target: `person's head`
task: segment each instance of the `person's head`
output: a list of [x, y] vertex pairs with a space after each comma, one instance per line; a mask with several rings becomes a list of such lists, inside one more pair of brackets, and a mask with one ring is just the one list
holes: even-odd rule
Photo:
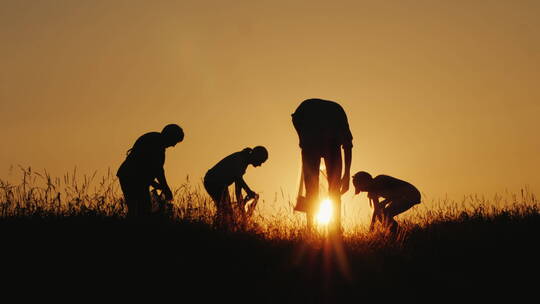
[[354, 175], [352, 177], [353, 184], [355, 188], [355, 194], [359, 194], [362, 191], [367, 191], [372, 181], [372, 176], [368, 173], [364, 171], [359, 171], [361, 172], [358, 172]]
[[163, 129], [161, 133], [162, 134], [164, 138], [165, 146], [168, 147], [174, 146], [178, 143], [184, 140], [184, 133], [181, 127], [175, 124], [167, 124]]
[[258, 167], [268, 159], [268, 152], [266, 148], [262, 146], [256, 146], [251, 150], [250, 157], [250, 161], [249, 161], [254, 167]]

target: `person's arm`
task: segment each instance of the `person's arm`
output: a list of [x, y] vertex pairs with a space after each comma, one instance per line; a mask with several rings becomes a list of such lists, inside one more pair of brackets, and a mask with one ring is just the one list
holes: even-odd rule
[[236, 201], [239, 207], [242, 208], [243, 203], [242, 190], [242, 186], [238, 183], [240, 182], [235, 182], [235, 191]]
[[161, 187], [159, 183], [154, 179], [151, 183], [150, 185], [155, 189], [161, 189]]
[[379, 204], [381, 208], [385, 208], [387, 204], [388, 204], [392, 201], [389, 199], [384, 199], [384, 200], [379, 203]]
[[370, 206], [373, 203], [374, 208], [377, 208], [379, 205], [379, 196], [375, 194], [371, 193], [368, 193], [368, 198], [370, 201]]
[[242, 187], [239, 181], [236, 181], [235, 184], [235, 191], [236, 203], [238, 207], [238, 210], [241, 211], [241, 214], [243, 217], [244, 213], [244, 199], [242, 196]]
[[384, 199], [383, 201], [379, 201], [381, 197], [375, 194], [369, 194], [368, 197], [370, 200], [370, 205], [372, 201], [373, 203], [373, 207], [376, 213], [382, 212], [382, 209], [391, 201], [388, 199]]
[[352, 158], [353, 137], [349, 127], [347, 115], [346, 115], [344, 110], [340, 107], [339, 115], [340, 115], [339, 121], [341, 122], [340, 129], [341, 143], [343, 148], [344, 158], [344, 173], [343, 177], [341, 181], [341, 194], [345, 193], [349, 190], [350, 178], [350, 170], [351, 166]]
[[370, 231], [373, 231], [375, 224], [377, 220], [381, 220], [381, 210], [379, 207], [379, 197], [370, 193], [369, 192], [368, 197], [368, 198], [370, 202], [370, 207], [372, 204], [373, 208], [374, 208], [370, 225]]
[[349, 189], [350, 183], [350, 171], [352, 159], [352, 146], [346, 145], [343, 146], [344, 156], [344, 161], [345, 165], [343, 179], [342, 177], [341, 184], [341, 194], [342, 194], [346, 193]]
[[248, 197], [253, 197], [255, 194], [248, 186], [244, 180], [243, 177], [241, 177], [236, 180], [235, 184], [237, 188], [238, 189], [239, 189], [241, 196], [241, 191], [243, 188], [246, 192]]
[[165, 196], [166, 200], [172, 200], [173, 198], [172, 192], [166, 180], [163, 167], [158, 173], [156, 177], [157, 181], [158, 179], [159, 187], [163, 192], [163, 193]]

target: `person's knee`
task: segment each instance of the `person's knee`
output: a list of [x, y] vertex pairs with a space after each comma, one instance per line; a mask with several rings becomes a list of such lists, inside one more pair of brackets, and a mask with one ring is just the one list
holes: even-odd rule
[[394, 201], [387, 206], [384, 210], [384, 214], [388, 217], [394, 217], [410, 209], [414, 204], [409, 201], [402, 200], [404, 201]]

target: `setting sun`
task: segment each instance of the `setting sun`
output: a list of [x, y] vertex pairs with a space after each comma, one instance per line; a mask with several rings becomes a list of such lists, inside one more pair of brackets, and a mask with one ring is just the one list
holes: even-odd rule
[[332, 206], [330, 199], [326, 199], [321, 202], [319, 209], [317, 213], [316, 218], [317, 223], [318, 223], [322, 225], [327, 225], [330, 221], [331, 220], [333, 211]]

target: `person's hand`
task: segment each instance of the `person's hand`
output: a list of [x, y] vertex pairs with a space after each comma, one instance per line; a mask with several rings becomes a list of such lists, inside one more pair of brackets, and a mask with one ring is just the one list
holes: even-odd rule
[[155, 190], [159, 190], [161, 189], [161, 185], [155, 181], [153, 181], [152, 180], [151, 185]]
[[171, 201], [173, 199], [173, 195], [172, 192], [169, 187], [167, 187], [162, 190], [166, 200], [169, 201]]
[[344, 175], [341, 181], [341, 194], [342, 194], [346, 193], [349, 189], [350, 183], [350, 176], [348, 175]]
[[254, 192], [250, 190], [248, 192], [247, 190], [247, 195], [245, 200], [247, 201], [248, 200], [255, 197], [257, 194]]

